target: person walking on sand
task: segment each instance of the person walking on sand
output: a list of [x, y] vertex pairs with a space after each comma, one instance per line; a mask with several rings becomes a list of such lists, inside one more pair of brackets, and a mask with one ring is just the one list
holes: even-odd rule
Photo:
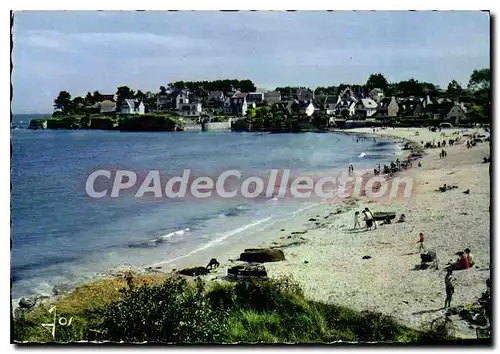
[[419, 241], [418, 239], [417, 244], [419, 244], [418, 248], [418, 252], [421, 253], [423, 252], [421, 251], [425, 251], [424, 241], [425, 239], [423, 233], [419, 233]]
[[454, 270], [450, 269], [449, 268], [445, 277], [446, 297], [444, 308], [449, 307], [451, 306], [451, 302], [453, 294], [454, 294], [454, 283], [457, 279], [452, 276]]
[[354, 215], [354, 228], [352, 229], [356, 229], [357, 227], [361, 228], [361, 226], [359, 220], [360, 212], [358, 211], [356, 211]]

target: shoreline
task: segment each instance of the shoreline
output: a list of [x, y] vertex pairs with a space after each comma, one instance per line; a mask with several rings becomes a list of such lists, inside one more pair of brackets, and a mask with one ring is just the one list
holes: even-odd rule
[[[269, 276], [290, 275], [303, 285], [307, 296], [313, 299], [345, 305], [358, 310], [369, 309], [389, 314], [403, 323], [414, 327], [424, 322], [420, 319], [412, 320], [407, 311], [401, 311], [396, 305], [396, 312], [403, 312], [399, 317], [387, 302], [412, 293], [398, 286], [383, 297], [379, 297], [379, 289], [370, 289], [370, 283], [372, 279], [390, 277], [391, 269], [382, 263], [387, 260], [388, 254], [383, 254], [380, 262], [372, 255], [384, 251], [391, 243], [391, 235], [384, 233], [375, 237], [380, 229], [394, 227], [399, 224], [379, 226], [378, 231], [349, 233], [352, 222], [352, 211], [361, 204], [368, 205], [375, 212], [379, 206], [360, 199], [333, 205], [318, 203], [284, 220], [278, 220], [266, 229], [253, 232], [255, 236], [245, 244], [249, 247], [272, 247], [286, 244], [286, 241], [296, 241], [299, 237], [291, 237], [290, 232], [301, 232], [299, 244], [282, 247], [286, 258], [283, 262], [265, 263]], [[219, 254], [212, 252], [221, 264], [219, 268], [205, 277], [213, 280], [222, 279], [225, 275], [227, 266], [238, 264], [233, 261], [245, 247], [241, 244], [230, 248]], [[410, 130], [398, 129], [399, 135], [373, 133], [352, 129], [345, 133], [359, 135], [372, 135], [394, 139], [396, 143], [402, 140], [419, 146], [418, 142], [405, 136]], [[167, 274], [182, 263], [190, 266], [203, 265], [193, 260], [201, 258], [202, 250], [199, 254], [185, 255], [185, 262], [178, 262], [169, 266], [164, 263], [173, 261], [159, 262], [150, 266], [162, 265], [161, 273]], [[426, 165], [434, 163], [438, 149], [429, 149], [422, 159], [424, 170], [420, 174], [442, 169], [448, 171], [449, 167], [426, 169]], [[414, 224], [410, 231], [408, 227], [415, 222], [410, 219], [402, 226], [411, 237], [406, 246], [397, 245], [396, 250], [407, 248], [406, 253], [412, 250], [412, 245], [417, 231]], [[431, 279], [430, 283], [437, 291], [444, 292], [441, 274], [437, 279]], [[474, 296], [478, 296], [483, 287], [480, 280], [474, 287]], [[397, 205], [384, 205], [383, 208], [398, 212], [401, 206]], [[333, 289], [332, 284], [324, 285], [331, 278], [340, 280]], [[362, 253], [370, 253], [373, 259], [361, 261]], [[379, 267], [366, 270], [365, 264], [379, 263]], [[481, 144], [470, 152], [476, 152], [483, 148], [485, 144]], [[462, 150], [463, 145], [452, 146], [451, 150]], [[97, 275], [92, 281], [110, 278]], [[429, 320], [433, 317], [431, 313], [420, 317]], [[463, 329], [461, 336], [466, 337], [472, 335]], [[478, 248], [472, 247], [479, 262]], [[388, 260], [390, 265], [397, 266], [398, 262]], [[425, 297], [420, 290], [414, 296]], [[429, 276], [435, 271], [410, 272], [418, 273], [427, 272]], [[361, 276], [359, 272], [369, 273], [368, 280], [365, 274]], [[350, 282], [348, 278], [355, 278], [357, 282]], [[438, 302], [445, 301], [439, 294]], [[412, 216], [412, 212], [406, 212], [407, 217]], [[377, 299], [369, 297], [370, 291]], [[464, 298], [471, 299], [472, 292]], [[145, 269], [138, 266], [136, 270]], [[473, 279], [465, 279], [471, 283]], [[308, 219], [317, 219], [312, 222]]]

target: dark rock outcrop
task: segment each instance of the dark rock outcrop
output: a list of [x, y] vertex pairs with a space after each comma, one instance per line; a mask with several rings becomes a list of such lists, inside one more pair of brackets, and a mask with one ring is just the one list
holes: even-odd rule
[[228, 275], [238, 276], [259, 277], [265, 277], [267, 276], [267, 272], [264, 266], [259, 264], [250, 264], [246, 265], [240, 265], [234, 266], [228, 269]]
[[258, 263], [271, 262], [283, 261], [285, 258], [283, 251], [278, 249], [245, 249], [245, 251], [239, 255], [241, 261]]
[[19, 301], [18, 306], [19, 304], [19, 308], [24, 309], [29, 309], [33, 308], [36, 304], [37, 300], [36, 298], [32, 299], [28, 298], [21, 298]]
[[183, 269], [178, 271], [177, 273], [183, 275], [192, 276], [196, 276], [209, 274], [209, 270], [205, 267], [197, 266], [199, 267], [195, 267]]
[[47, 120], [43, 119], [32, 119], [28, 128], [29, 129], [37, 130], [40, 129], [47, 129]]

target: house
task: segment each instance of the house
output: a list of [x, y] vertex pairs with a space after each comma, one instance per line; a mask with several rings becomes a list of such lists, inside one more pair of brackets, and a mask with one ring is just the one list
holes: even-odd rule
[[370, 98], [361, 98], [356, 104], [354, 108], [355, 110], [355, 115], [356, 115], [358, 119], [365, 119], [374, 116], [377, 111], [378, 106], [376, 102], [372, 99]]
[[116, 102], [114, 102], [110, 100], [104, 100], [98, 104], [100, 113], [115, 113], [116, 111]]
[[396, 117], [398, 114], [399, 110], [399, 106], [394, 96], [392, 98], [391, 96], [390, 102], [387, 106], [387, 116], [390, 117]]
[[426, 97], [421, 99], [420, 102], [422, 104], [423, 108], [427, 109], [430, 105], [437, 104], [438, 104], [438, 101], [434, 98], [432, 98], [428, 95], [426, 95]]
[[169, 109], [172, 101], [171, 96], [166, 93], [165, 94], [159, 93], [157, 96], [157, 111], [162, 112], [163, 112]]
[[413, 116], [417, 115], [422, 114], [427, 111], [423, 108], [423, 107], [420, 101], [417, 99], [410, 97], [411, 98], [403, 99], [399, 99], [399, 102], [397, 102], [399, 106], [398, 114], [401, 116]]
[[221, 91], [209, 91], [207, 99], [210, 101], [214, 101], [221, 102], [223, 101], [225, 97], [223, 92]]
[[325, 97], [324, 104], [323, 104], [327, 115], [335, 115], [335, 110], [337, 103], [338, 99], [334, 96], [330, 95]]
[[312, 100], [309, 102], [299, 102], [299, 112], [300, 114], [304, 114], [308, 117], [311, 117], [317, 109], [314, 105], [312, 101]]
[[189, 98], [190, 94], [189, 90], [185, 89], [177, 89], [175, 90], [174, 90], [171, 96], [175, 102], [175, 109], [179, 110], [181, 106], [181, 105], [189, 103]]
[[413, 116], [420, 116], [425, 114], [425, 111], [422, 102], [417, 102], [415, 106], [414, 107], [413, 112]]
[[292, 115], [296, 112], [296, 106], [298, 111], [298, 102], [295, 100], [288, 100], [286, 101], [280, 101], [275, 103], [274, 105], [276, 109], [277, 110], [283, 112], [287, 115], [291, 116]]
[[120, 113], [123, 114], [145, 114], [145, 107], [143, 102], [137, 99], [125, 99], [120, 106]]
[[201, 116], [202, 110], [202, 104], [200, 103], [184, 103], [180, 105], [179, 114], [184, 117], [190, 117], [197, 118]]
[[314, 93], [308, 89], [299, 89], [296, 94], [296, 96], [300, 103], [301, 102], [307, 102], [309, 103], [314, 97]]
[[320, 91], [316, 92], [314, 94], [313, 104], [317, 107], [321, 109], [325, 109], [324, 105], [325, 101], [328, 96], [328, 95]]
[[445, 118], [448, 121], [453, 121], [455, 125], [459, 123], [460, 120], [462, 120], [466, 119], [465, 113], [460, 104], [456, 102], [447, 114]]
[[248, 104], [246, 98], [248, 94], [248, 93], [237, 92], [231, 97], [230, 98], [229, 110], [232, 115], [246, 116], [246, 115], [248, 108]]
[[451, 110], [455, 104], [456, 103], [450, 102], [446, 102], [442, 101], [442, 103], [432, 104], [434, 105], [428, 105], [425, 110], [426, 114], [431, 117], [435, 119], [446, 119], [447, 115]]
[[268, 105], [272, 105], [280, 101], [281, 101], [281, 93], [278, 91], [272, 91], [264, 93], [264, 101], [266, 101]]
[[370, 98], [371, 98], [378, 103], [379, 102], [384, 98], [384, 92], [382, 89], [378, 88], [373, 88], [369, 93]]
[[247, 94], [246, 99], [248, 103], [262, 103], [264, 100], [264, 93], [260, 92], [252, 92]]

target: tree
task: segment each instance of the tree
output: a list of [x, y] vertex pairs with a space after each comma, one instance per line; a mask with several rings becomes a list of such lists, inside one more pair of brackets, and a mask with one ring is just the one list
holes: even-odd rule
[[87, 92], [87, 93], [84, 100], [85, 101], [85, 105], [88, 105], [89, 106], [94, 104], [95, 103], [92, 95], [90, 92]]
[[78, 97], [73, 98], [72, 103], [74, 108], [75, 107], [76, 109], [80, 108], [85, 104], [85, 100], [81, 97], [77, 96]]
[[93, 101], [94, 103], [101, 102], [103, 101], [103, 97], [99, 91], [94, 91], [93, 94]]
[[66, 91], [61, 91], [57, 97], [54, 101], [54, 108], [60, 110], [64, 113], [69, 113], [71, 110], [71, 94]]
[[380, 73], [376, 73], [378, 74], [371, 74], [368, 79], [366, 83], [366, 87], [369, 91], [373, 89], [374, 88], [379, 88], [383, 90], [385, 92], [388, 86], [388, 83], [385, 77]]
[[146, 95], [140, 90], [139, 89], [135, 95], [135, 99], [136, 98], [142, 101], [144, 100]]
[[166, 88], [164, 86], [160, 86], [160, 93], [161, 95], [165, 95], [166, 93]]
[[447, 93], [450, 97], [455, 98], [461, 97], [463, 90], [462, 88], [456, 80], [452, 80], [448, 85], [447, 89]]
[[126, 86], [121, 86], [117, 88], [116, 96], [117, 94], [117, 105], [121, 105], [122, 102], [126, 99], [133, 99], [135, 96], [135, 92], [128, 87]]
[[425, 94], [424, 90], [425, 88], [423, 84], [412, 78], [411, 79], [397, 83], [396, 86], [398, 91], [399, 92], [397, 93], [403, 97], [415, 96], [420, 97], [424, 95]]
[[470, 80], [467, 87], [475, 91], [483, 89], [490, 90], [491, 84], [491, 72], [489, 68], [485, 68], [483, 69], [475, 69], [471, 75]]

